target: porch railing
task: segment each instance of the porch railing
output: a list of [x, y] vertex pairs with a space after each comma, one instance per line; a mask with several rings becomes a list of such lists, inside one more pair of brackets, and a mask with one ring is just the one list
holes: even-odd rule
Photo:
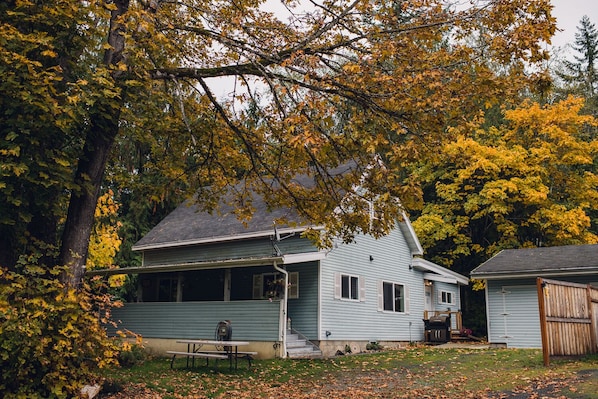
[[461, 311], [440, 311], [438, 310], [434, 311], [430, 311], [424, 310], [424, 319], [427, 320], [431, 317], [445, 315], [451, 315], [451, 335], [459, 335], [461, 332], [463, 327], [462, 322], [462, 315]]
[[213, 338], [217, 324], [220, 320], [231, 320], [233, 339], [253, 341], [279, 341], [280, 312], [281, 301], [250, 300], [244, 301], [168, 302], [127, 303], [121, 308], [112, 309], [112, 320], [118, 321], [118, 328], [108, 326], [108, 333], [114, 335], [117, 329], [122, 330], [126, 329], [148, 338], [180, 338], [184, 339]]

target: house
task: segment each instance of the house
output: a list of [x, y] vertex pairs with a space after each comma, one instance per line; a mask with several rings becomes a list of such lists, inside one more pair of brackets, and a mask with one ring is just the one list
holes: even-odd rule
[[176, 339], [213, 338], [216, 325], [220, 320], [232, 320], [233, 339], [252, 342], [250, 350], [259, 352], [259, 357], [307, 356], [313, 354], [331, 355], [348, 347], [354, 352], [364, 350], [369, 342], [391, 345], [424, 340], [424, 311], [460, 311], [460, 286], [469, 284], [467, 278], [422, 258], [422, 248], [407, 217], [392, 231], [381, 239], [359, 234], [352, 244], [337, 242], [331, 249], [321, 250], [301, 234], [307, 227], [275, 226], [274, 221], [283, 216], [292, 221], [295, 216], [292, 209], [270, 209], [259, 198], [254, 200], [254, 217], [245, 224], [238, 220], [230, 207], [216, 213], [201, 212], [189, 201], [179, 206], [136, 244], [133, 249], [142, 253], [142, 266], [116, 270], [138, 275], [137, 301], [113, 310], [113, 319], [120, 321], [120, 327], [141, 334], [147, 345], [158, 351], [172, 349]]
[[536, 278], [540, 277], [574, 283], [598, 285], [598, 245], [570, 245], [562, 246], [503, 250], [471, 272], [471, 279], [485, 280], [486, 284], [485, 292], [488, 333], [488, 343], [517, 348], [542, 348]]

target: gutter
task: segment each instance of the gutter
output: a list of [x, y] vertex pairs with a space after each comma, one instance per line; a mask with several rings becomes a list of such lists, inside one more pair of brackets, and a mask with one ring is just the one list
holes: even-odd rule
[[176, 271], [185, 271], [202, 269], [225, 268], [242, 267], [263, 266], [267, 266], [278, 261], [282, 262], [284, 257], [267, 257], [263, 258], [233, 259], [214, 261], [194, 262], [175, 264], [169, 264], [146, 266], [129, 267], [125, 268], [101, 269], [87, 270], [86, 275], [106, 275], [129, 274], [137, 274]]
[[283, 351], [282, 358], [287, 358], [287, 341], [286, 337], [287, 329], [287, 321], [288, 313], [287, 315], [288, 293], [288, 272], [284, 269], [278, 266], [277, 262], [275, 259], [273, 262], [273, 266], [277, 271], [281, 273], [285, 276], [284, 293], [282, 304], [281, 317], [281, 321], [280, 326], [282, 330], [282, 335], [281, 333], [282, 341], [282, 349]]

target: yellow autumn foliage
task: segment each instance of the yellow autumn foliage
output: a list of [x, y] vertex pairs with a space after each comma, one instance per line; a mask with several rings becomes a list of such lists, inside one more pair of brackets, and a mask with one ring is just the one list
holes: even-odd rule
[[419, 176], [430, 189], [423, 189], [428, 195], [422, 214], [412, 223], [428, 253], [433, 253], [434, 260], [445, 265], [458, 264], [461, 268], [466, 261], [470, 270], [502, 249], [532, 246], [598, 243], [598, 236], [591, 218], [598, 212], [598, 177], [595, 166], [598, 162], [598, 140], [587, 133], [597, 130], [598, 122], [590, 116], [581, 114], [584, 100], [572, 97], [557, 103], [543, 106], [529, 101], [504, 113], [505, 120], [498, 126], [483, 128], [483, 120], [476, 126], [453, 130], [454, 139], [444, 143], [442, 149], [426, 167], [419, 169]]
[[[114, 259], [120, 247], [122, 240], [119, 236], [118, 231], [122, 224], [117, 219], [118, 205], [113, 201], [114, 193], [110, 190], [99, 198], [95, 212], [95, 224], [90, 239], [88, 255], [86, 265], [87, 269], [114, 267]], [[120, 287], [125, 281], [125, 275], [114, 275], [109, 277], [109, 285], [112, 287]]]

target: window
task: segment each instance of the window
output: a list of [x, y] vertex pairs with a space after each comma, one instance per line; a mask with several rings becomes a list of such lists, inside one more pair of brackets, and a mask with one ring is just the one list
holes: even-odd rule
[[454, 300], [454, 296], [452, 292], [440, 290], [438, 294], [438, 298], [439, 304], [449, 305], [453, 305], [455, 304]]
[[408, 313], [409, 307], [408, 287], [402, 284], [380, 281], [379, 286], [379, 310], [382, 311], [404, 313]]
[[358, 287], [358, 283], [359, 279], [355, 276], [343, 275], [341, 277], [341, 298], [347, 299], [358, 300], [359, 298]]
[[[284, 275], [281, 273], [262, 273], [262, 274], [253, 274], [253, 299], [281, 299], [284, 295]], [[295, 299], [299, 297], [299, 283], [298, 272], [288, 272], [289, 277], [288, 281], [289, 285], [287, 293], [289, 299]]]
[[365, 301], [365, 280], [360, 276], [337, 273], [335, 275], [335, 299], [358, 301]]
[[145, 275], [140, 279], [141, 287], [141, 300], [145, 302], [176, 302], [182, 300], [179, 290], [182, 285], [182, 279], [180, 284], [179, 282], [179, 278], [183, 278], [179, 275], [167, 273], [161, 274], [151, 274]]

